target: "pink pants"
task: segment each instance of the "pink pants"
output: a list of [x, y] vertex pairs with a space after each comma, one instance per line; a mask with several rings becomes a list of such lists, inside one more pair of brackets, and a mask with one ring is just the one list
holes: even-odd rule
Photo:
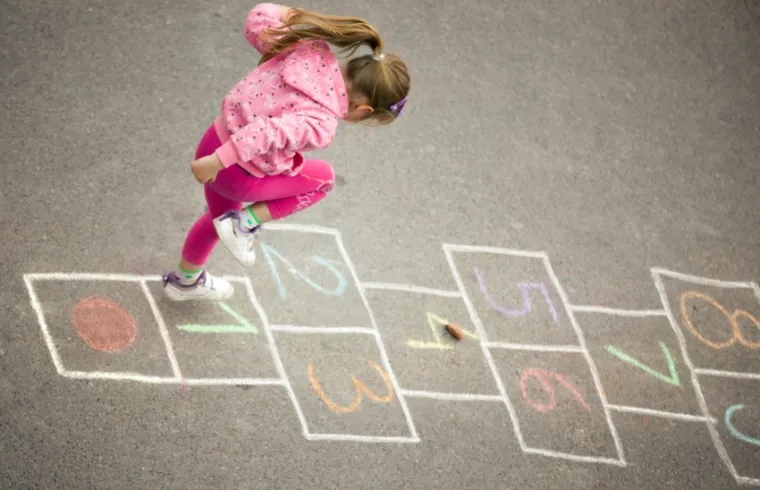
[[[214, 218], [219, 216], [230, 210], [240, 210], [244, 202], [255, 203], [264, 202], [275, 221], [311, 206], [323, 199], [332, 188], [334, 180], [334, 173], [329, 163], [323, 161], [306, 159], [300, 173], [296, 176], [277, 175], [260, 178], [253, 176], [238, 165], [233, 165], [220, 171], [212, 184], [205, 184], [205, 196], [208, 207], [208, 211], [198, 219], [189, 231], [182, 250], [182, 257], [189, 263], [200, 266], [205, 264], [219, 240], [212, 222]], [[221, 144], [213, 124], [203, 136], [196, 150], [196, 159], [212, 154]]]

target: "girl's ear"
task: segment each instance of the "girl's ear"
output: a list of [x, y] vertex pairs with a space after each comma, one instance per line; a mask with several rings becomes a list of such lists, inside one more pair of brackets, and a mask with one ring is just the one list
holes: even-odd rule
[[371, 115], [374, 111], [374, 110], [371, 106], [364, 104], [362, 105], [357, 106], [356, 110], [359, 111], [368, 111]]

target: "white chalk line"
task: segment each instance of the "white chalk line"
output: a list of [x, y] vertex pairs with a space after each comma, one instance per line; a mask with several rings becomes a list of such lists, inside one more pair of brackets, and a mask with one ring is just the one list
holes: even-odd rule
[[698, 375], [719, 377], [728, 378], [741, 379], [760, 380], [760, 373], [753, 373], [735, 372], [711, 369], [695, 368], [694, 373]]
[[134, 381], [151, 384], [182, 384], [182, 379], [175, 376], [153, 376], [130, 372], [111, 372], [91, 371], [87, 372], [81, 371], [67, 371], [60, 373], [64, 377], [74, 379], [97, 380]]
[[242, 385], [249, 386], [284, 386], [285, 384], [283, 380], [274, 378], [188, 378], [184, 380], [184, 384], [192, 386], [238, 386]]
[[268, 222], [263, 225], [263, 228], [267, 230], [280, 231], [291, 231], [305, 233], [314, 233], [332, 235], [337, 237], [341, 235], [338, 229], [314, 225], [280, 223]]
[[627, 463], [623, 460], [612, 458], [597, 456], [588, 456], [549, 450], [526, 447], [523, 451], [527, 454], [539, 455], [549, 457], [569, 460], [578, 462], [606, 464], [623, 467], [627, 467]]
[[580, 346], [576, 345], [545, 345], [525, 344], [487, 341], [482, 343], [483, 346], [490, 349], [499, 349], [520, 350], [546, 352], [560, 352], [583, 353], [584, 349]]
[[608, 407], [609, 403], [604, 392], [598, 370], [596, 365], [588, 350], [583, 332], [578, 323], [573, 312], [569, 307], [570, 303], [566, 292], [557, 277], [550, 262], [548, 256], [544, 256], [543, 262], [551, 281], [560, 297], [582, 349], [591, 373], [602, 407], [609, 429], [614, 441], [619, 461], [624, 465], [627, 465], [624, 453], [621, 440]]
[[651, 271], [653, 275], [664, 276], [679, 280], [685, 282], [721, 288], [739, 289], [744, 288], [753, 288], [753, 282], [747, 281], [724, 281], [676, 272], [658, 267], [652, 267]]
[[502, 380], [489, 349], [483, 345], [486, 340], [485, 328], [482, 324], [477, 312], [464, 284], [453, 257], [453, 250], [444, 244], [443, 249], [449, 266], [456, 283], [459, 289], [462, 294], [462, 298], [469, 313], [472, 323], [478, 332], [479, 336], [482, 340], [480, 343], [481, 350], [492, 374], [495, 383], [509, 414], [513, 427], [514, 433], [521, 450], [526, 451], [526, 446], [521, 431], [519, 418], [517, 416], [516, 411], [509, 398]]
[[56, 371], [60, 376], [64, 371], [64, 367], [56, 347], [45, 318], [42, 306], [32, 283], [33, 279], [25, 274], [23, 278], [30, 298], [30, 303], [32, 308], [36, 315], [38, 323], [40, 327], [47, 347]]
[[742, 484], [758, 486], [760, 486], [760, 479], [741, 476], [737, 474], [736, 479], [737, 483]]
[[533, 258], [547, 258], [546, 252], [540, 251], [531, 251], [484, 246], [460, 245], [446, 243], [442, 244], [444, 252], [484, 253], [507, 255], [520, 257]]
[[409, 390], [403, 389], [401, 391], [405, 397], [424, 398], [448, 401], [475, 401], [504, 402], [503, 396], [499, 395], [474, 394], [466, 393], [456, 393], [438, 392], [415, 390]]
[[306, 434], [305, 438], [310, 441], [339, 441], [358, 442], [381, 443], [419, 443], [420, 441], [419, 437], [387, 436], [371, 436], [347, 434], [328, 434], [315, 433], [311, 434]]
[[132, 282], [155, 281], [161, 281], [162, 277], [158, 275], [113, 274], [109, 273], [66, 273], [57, 272], [53, 273], [30, 273], [24, 274], [24, 278], [35, 281], [53, 280], [70, 281], [117, 281]]
[[366, 293], [359, 278], [355, 267], [349, 255], [346, 250], [340, 232], [336, 236], [336, 242], [341, 256], [346, 266], [349, 271], [370, 319], [371, 324], [374, 330], [376, 343], [378, 347], [382, 361], [397, 397], [399, 404], [404, 415], [410, 432], [411, 439], [419, 441], [419, 437], [412, 416], [390, 363], [384, 343], [382, 338], [373, 312], [368, 302]]
[[361, 286], [365, 289], [382, 290], [397, 291], [431, 295], [454, 298], [461, 298], [461, 293], [458, 291], [443, 290], [406, 284], [371, 282], [362, 282]]
[[141, 288], [149, 304], [159, 329], [160, 334], [164, 342], [165, 348], [171, 367], [173, 373], [176, 378], [182, 379], [182, 375], [169, 333], [162, 315], [161, 314], [156, 302], [145, 281], [140, 281]]
[[171, 376], [157, 376], [147, 375], [131, 372], [75, 371], [71, 371], [65, 370], [60, 374], [64, 377], [72, 379], [91, 380], [134, 381], [149, 384], [182, 384], [190, 386], [236, 386], [240, 385], [253, 386], [284, 386], [283, 381], [279, 379], [261, 378], [193, 378], [183, 379], [179, 377]]
[[270, 330], [278, 332], [284, 332], [296, 334], [364, 334], [376, 336], [378, 335], [377, 331], [372, 328], [366, 327], [316, 327], [287, 325], [277, 325], [273, 324], [269, 326]]
[[[652, 268], [651, 271], [654, 283], [668, 316], [669, 322], [677, 338], [681, 351], [681, 355], [686, 365], [689, 370], [696, 397], [703, 415], [707, 419], [711, 418], [704, 395], [701, 389], [695, 367], [689, 356], [684, 335], [677, 323], [670, 306], [664, 284], [660, 275], [668, 275], [684, 281], [689, 281], [693, 282], [694, 276], [690, 276], [676, 273], [662, 269]], [[715, 425], [711, 423], [706, 423], [709, 433], [718, 454], [731, 475], [738, 481], [740, 477], [732, 464]], [[702, 278], [695, 278], [698, 280]]]
[[718, 423], [717, 419], [710, 417], [665, 411], [629, 406], [625, 406], [610, 404], [608, 406], [611, 410], [624, 413], [628, 413], [670, 419], [685, 421]]
[[626, 317], [636, 317], [667, 316], [664, 309], [621, 309], [597, 306], [585, 305], [569, 305], [569, 310], [576, 312], [584, 312], [605, 314]]
[[270, 352], [277, 371], [290, 399], [302, 428], [302, 434], [306, 439], [309, 432], [306, 419], [288, 377], [277, 348], [272, 331], [270, 330], [268, 318], [257, 298], [251, 280], [246, 275], [246, 280], [245, 284], [249, 299], [253, 305], [260, 318]]

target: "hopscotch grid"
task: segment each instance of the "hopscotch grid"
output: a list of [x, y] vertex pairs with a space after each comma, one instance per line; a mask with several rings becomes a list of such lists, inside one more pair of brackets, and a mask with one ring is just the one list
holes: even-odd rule
[[29, 294], [31, 307], [35, 313], [43, 335], [44, 340], [55, 368], [58, 374], [62, 375], [65, 371], [63, 364], [51, 334], [49, 330], [41, 303], [36, 293], [33, 283], [34, 275], [30, 274], [24, 274], [23, 278], [26, 287]]
[[[699, 280], [704, 278], [677, 273], [658, 268], [652, 268], [651, 271], [655, 285], [672, 328], [678, 340], [682, 358], [690, 372], [691, 381], [702, 413], [705, 418], [710, 419], [711, 415], [699, 382], [695, 367], [688, 353], [684, 335], [675, 319], [667, 297], [667, 293], [661, 276], [672, 277], [688, 282], [694, 279]], [[731, 462], [715, 425], [706, 422], [705, 424], [718, 454], [731, 475], [737, 482], [741, 478], [746, 478], [739, 475]]]
[[405, 292], [432, 295], [453, 298], [461, 298], [461, 293], [458, 291], [454, 291], [438, 289], [406, 284], [394, 283], [370, 282], [362, 282], [360, 286], [366, 290], [384, 290]]
[[272, 331], [279, 332], [284, 332], [296, 334], [363, 334], [377, 336], [378, 332], [372, 328], [366, 327], [335, 327], [325, 326], [321, 327], [317, 326], [313, 327], [308, 326], [282, 325], [273, 324], [268, 326]]
[[640, 415], [646, 415], [654, 417], [662, 418], [685, 421], [703, 422], [707, 422], [715, 424], [718, 423], [717, 419], [710, 417], [706, 417], [702, 415], [697, 415], [673, 412], [638, 407], [609, 404], [608, 406], [611, 410], [623, 413], [628, 413]]
[[302, 435], [308, 439], [309, 432], [308, 425], [303, 412], [288, 377], [277, 348], [272, 331], [270, 330], [268, 318], [257, 297], [251, 280], [246, 275], [246, 289], [249, 299], [260, 318], [267, 342], [277, 371], [287, 392], [293, 406], [302, 428]]
[[140, 281], [139, 283], [144, 294], [149, 304], [159, 329], [171, 367], [173, 375], [178, 379], [182, 379], [182, 375], [181, 372], [171, 338], [162, 315], [155, 300], [147, 285], [146, 281]]
[[601, 401], [608, 427], [613, 438], [620, 463], [624, 466], [627, 464], [625, 458], [621, 440], [614, 423], [608, 406], [608, 402], [602, 386], [597, 367], [588, 350], [584, 335], [573, 312], [569, 307], [570, 303], [566, 293], [554, 271], [548, 256], [544, 256], [543, 262], [551, 281], [559, 295], [575, 332], [590, 370], [596, 388]]
[[367, 299], [366, 292], [363, 288], [355, 267], [349, 255], [346, 250], [340, 233], [336, 233], [336, 242], [341, 256], [352, 277], [369, 317], [372, 326], [376, 333], [375, 338], [381, 357], [389, 378], [398, 398], [400, 406], [405, 417], [412, 439], [418, 441], [420, 440], [412, 417], [405, 398], [401, 392], [400, 387], [390, 363], [383, 340], [380, 335], [375, 317]]
[[402, 393], [407, 397], [418, 398], [425, 398], [446, 401], [476, 401], [499, 402], [503, 402], [503, 397], [499, 395], [473, 394], [469, 393], [456, 393], [436, 392], [420, 390], [411, 390], [401, 389]]
[[606, 314], [615, 316], [630, 317], [643, 317], [660, 316], [667, 317], [666, 313], [664, 309], [622, 309], [588, 305], [568, 305], [568, 309], [574, 312], [584, 312]]
[[584, 349], [580, 346], [576, 345], [546, 345], [526, 344], [502, 342], [495, 342], [489, 341], [482, 344], [487, 348], [492, 349], [525, 350], [526, 351], [554, 352], [577, 353], [583, 353]]
[[490, 369], [498, 390], [506, 407], [510, 417], [517, 442], [524, 453], [527, 449], [520, 426], [520, 422], [515, 409], [507, 393], [502, 380], [489, 349], [485, 347], [486, 338], [485, 329], [481, 321], [457, 268], [453, 255], [454, 250], [453, 246], [448, 246], [444, 244], [443, 249], [452, 274], [458, 287], [462, 294], [462, 298], [469, 313], [471, 320], [481, 339], [480, 346], [485, 359]]

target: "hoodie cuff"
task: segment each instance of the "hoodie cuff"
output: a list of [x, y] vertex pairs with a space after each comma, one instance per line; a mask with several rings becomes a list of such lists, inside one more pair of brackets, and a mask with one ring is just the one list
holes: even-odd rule
[[240, 160], [235, 148], [231, 140], [225, 143], [215, 151], [219, 158], [223, 166], [226, 168], [239, 162]]

